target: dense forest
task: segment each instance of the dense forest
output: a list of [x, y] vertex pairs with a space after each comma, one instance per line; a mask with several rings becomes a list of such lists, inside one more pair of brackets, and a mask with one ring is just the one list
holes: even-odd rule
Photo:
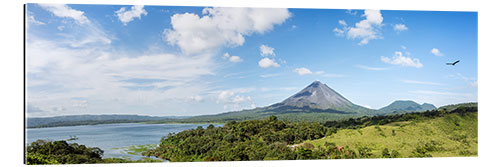
[[[477, 105], [473, 106], [459, 106], [450, 111], [446, 109], [434, 110], [418, 113], [412, 113], [393, 115], [366, 117], [341, 121], [331, 121], [323, 124], [317, 123], [301, 122], [297, 123], [279, 120], [274, 115], [266, 119], [237, 122], [231, 122], [222, 127], [209, 126], [207, 129], [199, 128], [165, 136], [158, 147], [142, 154], [146, 156], [153, 156], [175, 162], [180, 161], [228, 161], [251, 160], [284, 160], [307, 159], [354, 158], [401, 157], [400, 152], [407, 152], [400, 150], [386, 148], [375, 154], [370, 147], [363, 147], [340, 145], [330, 142], [324, 142], [320, 145], [303, 141], [314, 141], [328, 136], [334, 138], [339, 130], [346, 129], [358, 129], [357, 133], [362, 133], [361, 128], [371, 128], [376, 130], [378, 138], [388, 137], [385, 133], [381, 135], [384, 130], [379, 126], [399, 122], [414, 122], [432, 121], [436, 118], [451, 116], [469, 120], [472, 120], [460, 126], [469, 127], [470, 122], [477, 122]], [[440, 151], [439, 146], [443, 144], [435, 140], [424, 140], [412, 149], [413, 153], [402, 157], [425, 157], [433, 156], [427, 152]], [[477, 123], [470, 128], [462, 130], [475, 130], [477, 138]], [[461, 139], [465, 139], [469, 136], [450, 136], [456, 137], [459, 143]], [[450, 122], [443, 121], [447, 125], [440, 125], [449, 129]], [[474, 155], [474, 152], [457, 155]], [[412, 128], [419, 128], [416, 126], [408, 126]], [[395, 137], [396, 131], [391, 131]], [[453, 125], [458, 127], [460, 122]]]

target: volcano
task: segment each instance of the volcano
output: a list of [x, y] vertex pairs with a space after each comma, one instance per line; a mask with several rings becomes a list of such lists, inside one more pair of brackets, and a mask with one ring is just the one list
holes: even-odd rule
[[294, 95], [284, 100], [281, 104], [287, 106], [303, 107], [307, 107], [321, 109], [334, 109], [347, 108], [353, 106], [354, 104], [334, 90], [319, 81], [315, 81]]

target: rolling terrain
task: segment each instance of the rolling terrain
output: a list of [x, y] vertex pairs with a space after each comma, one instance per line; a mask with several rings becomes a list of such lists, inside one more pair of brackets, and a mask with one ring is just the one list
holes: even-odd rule
[[[327, 143], [334, 143], [335, 145], [344, 147], [351, 150], [364, 150], [373, 157], [382, 157], [385, 149], [391, 152], [396, 151], [399, 157], [442, 157], [465, 156], [477, 156], [478, 144], [478, 136], [477, 105], [474, 112], [461, 112], [449, 113], [433, 118], [419, 118], [414, 120], [394, 122], [383, 125], [373, 125], [361, 128], [349, 129], [340, 129], [333, 135], [321, 139], [306, 141], [301, 144], [309, 143], [318, 148], [323, 146]], [[439, 112], [447, 112], [441, 109]]]

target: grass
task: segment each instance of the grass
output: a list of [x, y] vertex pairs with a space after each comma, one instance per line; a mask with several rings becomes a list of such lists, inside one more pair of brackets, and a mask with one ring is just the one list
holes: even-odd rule
[[145, 145], [135, 145], [119, 148], [114, 148], [112, 149], [121, 150], [128, 154], [133, 155], [141, 155], [141, 153], [153, 148], [157, 147], [157, 144], [149, 144]]
[[399, 153], [398, 157], [447, 157], [470, 156], [477, 156], [478, 143], [477, 132], [477, 112], [473, 113], [459, 114], [451, 114], [441, 117], [431, 119], [427, 118], [418, 120], [403, 122], [395, 122], [390, 124], [370, 126], [359, 129], [343, 129], [332, 135], [324, 138], [305, 142], [313, 144], [316, 148], [321, 147], [327, 142], [334, 143], [338, 146], [343, 146], [349, 149], [357, 151], [360, 149], [367, 149], [373, 155], [368, 158], [378, 158], [383, 156], [383, 151], [387, 148], [390, 152], [395, 151]]

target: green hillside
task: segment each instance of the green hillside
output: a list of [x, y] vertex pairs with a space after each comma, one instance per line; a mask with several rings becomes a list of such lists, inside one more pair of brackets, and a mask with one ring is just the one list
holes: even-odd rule
[[444, 157], [467, 156], [477, 156], [478, 143], [477, 122], [477, 112], [469, 112], [467, 113], [459, 113], [447, 114], [443, 117], [429, 118], [423, 118], [411, 121], [395, 122], [384, 125], [374, 125], [362, 128], [354, 129], [344, 129], [338, 130], [336, 134], [321, 139], [306, 141], [303, 143], [309, 143], [315, 146], [316, 149], [325, 146], [326, 143], [333, 143], [338, 146], [342, 146], [348, 149], [356, 151], [364, 150], [368, 156], [366, 158], [384, 157], [384, 152], [387, 156], [387, 151], [399, 154], [397, 157]]

